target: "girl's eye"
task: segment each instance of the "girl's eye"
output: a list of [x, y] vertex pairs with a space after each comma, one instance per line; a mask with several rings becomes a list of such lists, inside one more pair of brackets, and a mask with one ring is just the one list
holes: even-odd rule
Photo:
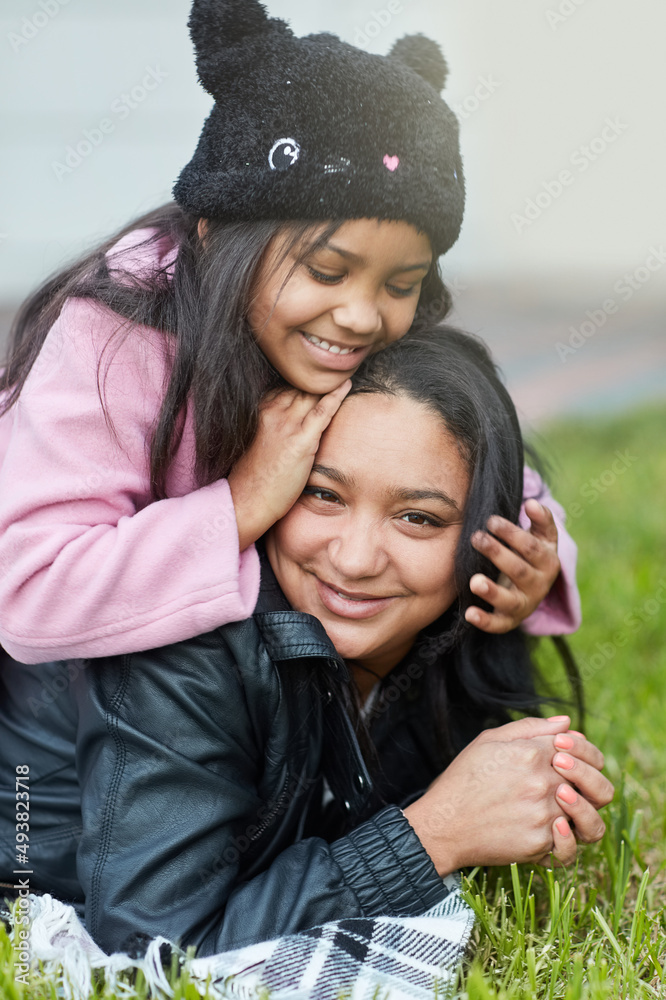
[[[320, 271], [310, 265], [306, 265], [309, 273], [313, 279], [323, 284], [330, 285], [334, 285], [340, 283], [346, 275], [328, 274]], [[386, 287], [390, 294], [404, 298], [408, 298], [420, 291], [421, 281], [407, 288], [396, 286], [388, 283]]]
[[442, 527], [442, 523], [438, 518], [419, 512], [408, 512], [408, 513], [401, 515], [401, 520], [405, 521], [406, 523], [418, 526], [425, 526]]
[[303, 491], [303, 496], [312, 496], [326, 503], [338, 503], [339, 501], [335, 493], [326, 489], [313, 486], [306, 486]]
[[308, 271], [315, 280], [325, 284], [335, 284], [341, 281], [344, 275], [330, 275], [319, 271], [308, 265]]
[[386, 286], [390, 293], [402, 297], [410, 297], [418, 290], [420, 290], [420, 282], [408, 288], [401, 288], [397, 286], [391, 285]]

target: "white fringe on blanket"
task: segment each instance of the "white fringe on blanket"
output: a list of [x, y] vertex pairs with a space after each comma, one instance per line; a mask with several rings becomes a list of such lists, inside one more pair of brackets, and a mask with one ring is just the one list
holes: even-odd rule
[[465, 950], [475, 917], [461, 897], [458, 876], [452, 875], [443, 880], [450, 891], [443, 901], [420, 917], [352, 918], [329, 923], [307, 931], [208, 957], [190, 958], [163, 938], [153, 939], [141, 960], [119, 953], [108, 956], [96, 945], [71, 907], [47, 895], [30, 897], [31, 913], [30, 955], [33, 963], [42, 962], [44, 971], [66, 1000], [86, 1000], [91, 993], [94, 970], [103, 971], [106, 984], [120, 996], [133, 994], [131, 986], [119, 980], [121, 973], [140, 968], [148, 984], [150, 996], [168, 998], [174, 996], [160, 959], [160, 947], [168, 943], [202, 996], [207, 994], [214, 1000], [257, 1000], [260, 996], [272, 1000], [337, 1000], [342, 996], [349, 1000], [428, 1000], [446, 995]]

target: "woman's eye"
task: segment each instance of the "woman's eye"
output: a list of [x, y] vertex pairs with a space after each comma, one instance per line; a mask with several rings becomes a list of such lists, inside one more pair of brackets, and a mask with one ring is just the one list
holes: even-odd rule
[[327, 503], [338, 503], [338, 497], [331, 491], [325, 489], [312, 486], [308, 486], [303, 491], [303, 495], [308, 496], [312, 496]]
[[343, 275], [332, 275], [321, 272], [308, 265], [308, 271], [313, 278], [318, 281], [325, 284], [335, 284], [342, 280]]
[[436, 527], [442, 527], [442, 522], [438, 519], [420, 512], [409, 512], [400, 516], [406, 523], [418, 526], [425, 525]]

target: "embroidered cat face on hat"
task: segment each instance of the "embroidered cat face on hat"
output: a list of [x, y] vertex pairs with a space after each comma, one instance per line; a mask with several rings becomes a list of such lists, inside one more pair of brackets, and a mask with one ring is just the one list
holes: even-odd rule
[[230, 220], [379, 218], [407, 221], [428, 234], [436, 254], [442, 253], [456, 242], [465, 205], [457, 120], [440, 95], [448, 71], [438, 44], [420, 35], [407, 36], [396, 43], [387, 57], [366, 53], [326, 32], [297, 38], [283, 20], [271, 18], [258, 0], [194, 0], [189, 21], [201, 83], [216, 100], [193, 156], [174, 186], [174, 196], [184, 209], [198, 216]]

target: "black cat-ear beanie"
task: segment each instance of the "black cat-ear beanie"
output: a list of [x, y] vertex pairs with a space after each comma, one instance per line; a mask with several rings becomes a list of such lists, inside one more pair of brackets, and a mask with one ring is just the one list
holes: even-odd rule
[[174, 198], [185, 210], [200, 217], [234, 221], [269, 219], [320, 220], [366, 218], [407, 221], [429, 235], [436, 255], [448, 251], [459, 235], [464, 205], [464, 184], [460, 155], [457, 119], [440, 95], [448, 70], [438, 44], [422, 35], [407, 36], [398, 41], [386, 57], [367, 53], [326, 32], [297, 38], [283, 20], [268, 17], [265, 7], [255, 0], [194, 0], [189, 21], [200, 81], [216, 102], [203, 128], [196, 151], [174, 186]]

